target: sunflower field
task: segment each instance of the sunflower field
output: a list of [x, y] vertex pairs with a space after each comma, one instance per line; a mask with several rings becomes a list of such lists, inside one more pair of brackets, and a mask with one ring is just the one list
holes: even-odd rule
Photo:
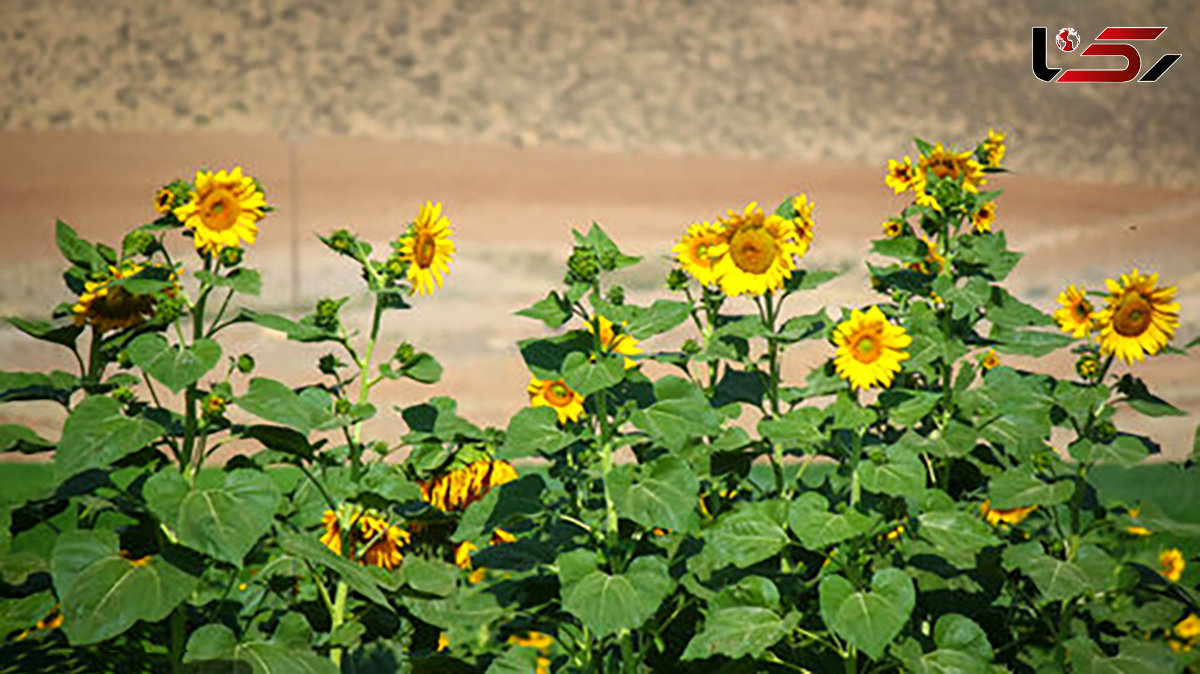
[[[810, 194], [787, 195], [773, 210], [754, 203], [681, 229], [665, 284], [671, 295], [642, 307], [627, 300], [614, 272], [638, 264], [596, 225], [576, 232], [561, 284], [518, 313], [544, 325], [544, 336], [520, 342], [530, 401], [502, 428], [484, 428], [459, 415], [454, 399], [380, 400], [375, 387], [386, 380], [438, 381], [443, 371], [435, 355], [390, 335], [449, 281], [456, 252], [449, 208], [427, 202], [394, 240], [376, 247], [344, 228], [320, 239], [362, 281], [370, 325], [347, 325], [340, 311], [347, 299], [321, 299], [309, 314], [291, 318], [238, 306], [262, 286], [250, 259], [259, 225], [273, 210], [263, 186], [236, 167], [170, 182], [156, 196], [157, 220], [131, 230], [116, 247], [84, 240], [62, 221], [55, 232], [72, 298], [43, 320], [9, 319], [16, 328], [75, 357], [78, 372], [0, 371], [0, 401], [55, 401], [68, 412], [59, 439], [48, 439], [19, 424], [0, 425], [0, 451], [25, 459], [0, 463], [0, 672], [538, 672], [1114, 672], [1156, 674], [1200, 669], [1200, 502], [1197, 464], [1144, 461], [1160, 450], [1154, 440], [1117, 427], [1119, 409], [1153, 417], [1183, 413], [1148, 389], [1137, 368], [1147, 357], [1179, 357], [1176, 289], [1146, 270], [1115, 270], [1103, 289], [1065, 284], [1053, 316], [1017, 298], [1003, 284], [1020, 259], [995, 221], [1006, 138], [995, 130], [971, 149], [917, 141], [914, 156], [890, 160], [882, 181], [908, 202], [864, 248], [875, 304], [813, 311], [833, 273], [804, 265], [820, 235]], [[255, 357], [221, 345], [226, 327], [248, 323], [324, 349], [307, 382], [283, 382], [255, 374]], [[828, 356], [801, 381], [785, 381], [780, 366], [790, 347], [815, 339]], [[371, 437], [363, 422], [395, 409], [408, 429], [402, 437]], [[1060, 349], [1075, 355], [1075, 374], [1063, 379], [1038, 372], [1039, 359]], [[195, 253], [175, 260], [165, 244], [182, 236]], [[669, 332], [679, 349], [654, 347]]]

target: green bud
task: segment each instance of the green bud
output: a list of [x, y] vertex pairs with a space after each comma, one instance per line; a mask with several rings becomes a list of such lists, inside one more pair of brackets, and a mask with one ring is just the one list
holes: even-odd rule
[[254, 358], [249, 354], [241, 354], [237, 360], [237, 368], [240, 373], [244, 374], [248, 374], [254, 370], [256, 364]]
[[158, 242], [154, 235], [144, 230], [139, 229], [129, 232], [125, 237], [122, 244], [122, 249], [126, 257], [135, 256], [147, 256], [154, 252], [158, 246]]
[[219, 258], [220, 264], [225, 267], [235, 267], [242, 262], [244, 255], [244, 251], [239, 247], [226, 247], [221, 250]]
[[218, 418], [223, 415], [228, 404], [229, 400], [223, 396], [215, 392], [211, 392], [203, 399], [202, 406], [202, 411], [204, 418], [210, 420]]
[[613, 271], [616, 267], [617, 257], [617, 253], [609, 248], [600, 252], [598, 256], [598, 261], [602, 269], [606, 271]]
[[336, 331], [340, 323], [339, 313], [341, 304], [340, 301], [328, 298], [322, 298], [317, 302], [315, 312], [315, 324], [319, 327], [327, 331]]
[[693, 356], [701, 352], [702, 348], [694, 339], [688, 338], [683, 344], [681, 348], [683, 353], [689, 356]]
[[409, 342], [405, 341], [397, 345], [393, 358], [403, 367], [412, 363], [416, 356], [416, 350]]
[[357, 239], [352, 233], [345, 229], [339, 229], [332, 234], [328, 239], [323, 239], [327, 246], [340, 254], [352, 256], [356, 248]]
[[117, 353], [117, 358], [118, 364], [121, 368], [126, 369], [133, 367], [133, 363], [127, 350], [123, 349]]
[[335, 408], [336, 413], [340, 415], [348, 415], [352, 410], [352, 405], [348, 399], [340, 398], [336, 401]]
[[1090, 379], [1096, 376], [1100, 368], [1100, 363], [1098, 358], [1092, 353], [1085, 354], [1077, 361], [1075, 366], [1077, 374], [1084, 379]]
[[164, 324], [172, 323], [182, 315], [186, 307], [186, 301], [181, 297], [177, 295], [173, 296], [168, 295], [159, 299], [156, 306], [156, 316], [157, 320]]
[[614, 305], [623, 305], [625, 301], [625, 289], [619, 286], [611, 286], [606, 293], [608, 302]]
[[1096, 440], [1102, 443], [1108, 443], [1115, 439], [1117, 432], [1115, 425], [1110, 420], [1103, 420], [1095, 424], [1094, 429], [1094, 435]]
[[568, 270], [564, 280], [568, 284], [580, 283], [589, 284], [593, 283], [599, 275], [600, 267], [595, 251], [590, 247], [575, 247], [567, 263]]
[[683, 289], [687, 286], [688, 280], [687, 274], [681, 269], [676, 267], [671, 269], [667, 274], [666, 283], [668, 289], [675, 291], [679, 291]]
[[136, 396], [132, 390], [124, 385], [115, 389], [112, 393], [112, 397], [119, 402], [126, 405], [130, 404], [136, 401]]
[[345, 366], [332, 354], [327, 354], [320, 357], [318, 364], [320, 371], [324, 374], [331, 376], [335, 374], [338, 369]]

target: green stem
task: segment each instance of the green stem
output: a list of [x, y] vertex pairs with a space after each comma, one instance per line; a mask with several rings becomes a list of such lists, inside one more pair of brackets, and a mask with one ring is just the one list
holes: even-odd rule
[[[767, 339], [769, 378], [767, 390], [771, 408], [767, 411], [767, 418], [776, 418], [780, 416], [780, 389], [781, 369], [778, 341], [775, 334], [779, 308], [772, 293], [768, 291], [764, 296], [765, 310], [760, 312], [763, 318], [764, 326], [768, 333]], [[783, 465], [783, 447], [775, 442], [771, 442], [771, 462], [776, 484], [776, 491], [784, 499], [790, 499], [790, 487], [786, 484]]]
[[622, 671], [628, 674], [636, 673], [638, 669], [632, 641], [632, 634], [628, 631], [623, 631], [620, 637], [620, 645], [622, 656]]
[[102, 345], [103, 341], [101, 332], [97, 327], [93, 326], [91, 336], [87, 369], [85, 380], [85, 387], [89, 387], [98, 383], [102, 373]]
[[[348, 587], [345, 582], [339, 580], [337, 587], [333, 608], [331, 615], [331, 633], [335, 632], [338, 627], [344, 623], [345, 615], [345, 608], [348, 592]], [[330, 650], [330, 659], [333, 664], [340, 669], [343, 651], [340, 647], [336, 647]]]
[[[601, 466], [601, 477], [605, 507], [605, 544], [611, 553], [618, 539], [619, 530], [615, 504], [612, 498], [609, 478], [613, 462], [611, 443], [611, 432], [608, 416], [607, 391], [602, 389], [596, 393], [597, 399], [597, 413], [599, 430], [598, 444]], [[604, 348], [601, 337], [600, 318], [598, 313], [590, 318], [594, 355], [597, 362], [605, 356]], [[594, 297], [602, 297], [598, 278], [593, 285]]]
[[[200, 469], [196, 458], [195, 445], [198, 426], [197, 414], [198, 392], [197, 384], [193, 383], [187, 387], [185, 395], [185, 421], [183, 451], [184, 464], [179, 467], [184, 472], [192, 471], [190, 476], [193, 480]], [[199, 296], [192, 310], [192, 337], [193, 343], [203, 337], [205, 307], [211, 286], [206, 283], [202, 283]], [[204, 271], [211, 271], [212, 261], [207, 254], [204, 258]], [[193, 462], [197, 462], [193, 468]]]
[[[370, 390], [373, 384], [370, 380], [371, 365], [378, 338], [383, 310], [383, 305], [377, 297], [374, 304], [373, 318], [366, 351], [363, 359], [360, 363], [360, 372], [359, 381], [360, 387], [358, 404], [362, 405], [367, 402]], [[362, 456], [361, 434], [363, 422], [359, 421], [354, 424], [353, 435], [353, 442], [351, 443], [352, 479], [357, 480], [361, 472]]]
[[850, 645], [847, 649], [846, 655], [843, 659], [845, 674], [857, 674], [857, 646]]
[[175, 607], [170, 618], [170, 631], [169, 660], [172, 674], [178, 674], [182, 672], [186, 626], [183, 606]]

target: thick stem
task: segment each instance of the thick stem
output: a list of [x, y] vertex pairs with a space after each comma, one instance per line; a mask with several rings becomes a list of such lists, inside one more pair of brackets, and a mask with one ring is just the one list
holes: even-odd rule
[[186, 626], [183, 606], [175, 607], [170, 617], [170, 635], [169, 654], [170, 666], [172, 674], [182, 673]]
[[[359, 382], [360, 386], [358, 404], [363, 406], [368, 400], [371, 387], [370, 375], [373, 356], [378, 339], [383, 309], [381, 302], [377, 297], [374, 304], [374, 309], [369, 339], [364, 357], [360, 364]], [[352, 466], [352, 479], [357, 480], [361, 472], [362, 460], [362, 453], [361, 434], [363, 422], [359, 421], [354, 424], [353, 435], [353, 441], [350, 446]]]
[[[331, 633], [335, 632], [338, 627], [345, 622], [345, 608], [348, 592], [348, 587], [344, 581], [339, 580], [336, 591], [333, 609], [331, 613]], [[340, 669], [343, 651], [339, 646], [330, 650], [330, 659], [333, 664]]]
[[[781, 370], [779, 346], [776, 336], [777, 315], [779, 307], [775, 301], [773, 293], [767, 292], [764, 297], [765, 310], [763, 314], [764, 326], [768, 333], [767, 341], [768, 357], [768, 381], [767, 392], [770, 404], [769, 409], [765, 411], [768, 418], [780, 417], [780, 389]], [[790, 498], [790, 488], [786, 485], [783, 464], [783, 448], [777, 442], [771, 442], [771, 462], [776, 484], [776, 492], [785, 499]]]
[[96, 326], [92, 327], [87, 369], [85, 379], [85, 388], [99, 383], [99, 380], [102, 375], [102, 345], [103, 341], [102, 337], [102, 333]]
[[[185, 421], [183, 451], [184, 464], [179, 468], [184, 472], [191, 472], [190, 478], [194, 479], [199, 469], [199, 463], [196, 459], [195, 445], [198, 426], [197, 414], [198, 390], [196, 384], [192, 383], [187, 387], [185, 395]], [[192, 310], [192, 337], [193, 343], [203, 337], [205, 307], [211, 287], [205, 282], [201, 287], [199, 296]], [[211, 271], [212, 262], [211, 257], [204, 255], [204, 271]]]

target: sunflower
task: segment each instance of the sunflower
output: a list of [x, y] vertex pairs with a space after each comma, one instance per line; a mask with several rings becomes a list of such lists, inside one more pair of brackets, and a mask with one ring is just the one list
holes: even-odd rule
[[714, 266], [716, 261], [710, 254], [711, 249], [720, 242], [720, 226], [705, 222], [705, 223], [690, 225], [686, 233], [672, 249], [685, 271], [690, 274], [702, 285], [713, 285], [718, 281]]
[[1058, 295], [1057, 301], [1062, 307], [1053, 313], [1053, 318], [1064, 332], [1070, 333], [1076, 338], [1082, 338], [1098, 327], [1094, 310], [1092, 305], [1086, 298], [1084, 290], [1074, 285], [1070, 285]]
[[919, 163], [920, 170], [927, 175], [932, 174], [939, 178], [957, 180], [962, 179], [963, 188], [970, 192], [977, 192], [979, 187], [986, 183], [981, 164], [973, 159], [971, 152], [964, 152], [956, 153], [946, 149], [940, 142], [926, 155], [921, 155]]
[[998, 366], [1000, 361], [996, 352], [994, 349], [988, 349], [981, 361], [980, 365], [984, 371], [988, 371]]
[[553, 644], [553, 638], [546, 634], [535, 631], [529, 631], [525, 636], [511, 635], [506, 642], [512, 646], [530, 647], [540, 651], [536, 661], [535, 674], [549, 674], [550, 660], [547, 656]]
[[834, 334], [834, 342], [838, 347], [834, 361], [838, 374], [849, 381], [855, 388], [866, 389], [877, 384], [883, 387], [890, 386], [894, 375], [901, 369], [900, 362], [910, 357], [903, 349], [911, 345], [911, 338], [903, 328], [892, 324], [877, 306], [872, 306], [867, 312], [853, 310], [850, 318], [838, 325]]
[[443, 284], [443, 275], [448, 272], [455, 250], [454, 242], [449, 238], [453, 235], [448, 218], [442, 215], [442, 204], [427, 202], [421, 208], [415, 221], [399, 243], [400, 256], [408, 265], [408, 278], [412, 284], [412, 293], [430, 295]]
[[193, 190], [188, 201], [174, 209], [175, 217], [192, 230], [196, 249], [204, 253], [216, 255], [223, 248], [239, 248], [243, 243], [254, 244], [258, 230], [257, 222], [264, 217], [267, 205], [263, 193], [254, 179], [243, 175], [241, 167], [236, 167], [230, 172], [197, 172]]
[[895, 194], [900, 194], [914, 188], [918, 182], [924, 183], [924, 179], [920, 174], [918, 169], [914, 166], [910, 157], [906, 156], [902, 161], [888, 159], [888, 165], [884, 180], [885, 184], [893, 189]]
[[934, 196], [926, 191], [927, 183], [924, 175], [922, 172], [919, 182], [915, 183], [913, 190], [915, 197], [915, 201], [918, 206], [928, 207], [940, 213], [942, 209], [941, 205]]
[[982, 145], [983, 155], [987, 162], [988, 166], [994, 168], [999, 166], [1006, 153], [1005, 139], [1006, 135], [993, 129], [989, 129], [988, 134], [988, 139], [984, 141]]
[[945, 257], [939, 253], [937, 243], [921, 235], [920, 240], [926, 244], [927, 252], [923, 261], [909, 264], [909, 269], [925, 275], [931, 275], [935, 276], [941, 272], [944, 268], [946, 261]]
[[1175, 286], [1157, 288], [1158, 273], [1143, 277], [1135, 267], [1131, 274], [1120, 276], [1120, 283], [1111, 279], [1105, 280], [1109, 291], [1108, 306], [1096, 314], [1096, 321], [1099, 326], [1100, 349], [1105, 355], [1113, 354], [1131, 364], [1157, 352], [1166, 346], [1179, 324], [1179, 304], [1173, 300], [1177, 290]]
[[809, 248], [815, 236], [815, 222], [812, 216], [815, 205], [805, 194], [800, 194], [792, 199], [791, 205], [794, 213], [792, 221], [801, 249], [799, 256], [803, 256]]
[[1172, 582], [1178, 582], [1181, 578], [1186, 566], [1185, 558], [1179, 549], [1171, 548], [1161, 552], [1159, 558], [1161, 566], [1160, 573], [1163, 577]]
[[998, 526], [1001, 522], [1014, 526], [1019, 524], [1038, 508], [1036, 505], [1006, 509], [994, 509], [990, 507], [990, 499], [982, 503], [980, 509], [982, 515], [988, 523], [994, 526]]
[[158, 213], [165, 215], [173, 210], [174, 199], [174, 195], [170, 189], [163, 187], [157, 193], [154, 201], [155, 209]]
[[560, 424], [569, 421], [577, 421], [584, 412], [583, 406], [584, 396], [577, 393], [567, 386], [563, 380], [542, 380], [533, 376], [527, 390], [533, 407], [546, 406], [550, 407], [556, 411]]
[[[613, 323], [603, 316], [597, 316], [599, 327], [599, 335], [602, 348], [605, 352], [615, 353], [624, 356], [624, 365], [626, 369], [637, 367], [637, 363], [628, 356], [641, 355], [643, 351], [639, 346], [639, 341], [624, 332], [618, 334], [614, 329]], [[590, 333], [595, 334], [594, 324], [589, 322], [588, 327]]]
[[1200, 616], [1194, 613], [1191, 613], [1173, 627], [1173, 631], [1176, 636], [1182, 639], [1189, 640], [1193, 640], [1200, 637]]
[[975, 232], [980, 234], [987, 233], [992, 231], [992, 226], [996, 219], [996, 205], [995, 201], [988, 201], [979, 206], [972, 218], [972, 222]]
[[[321, 522], [326, 529], [319, 540], [334, 553], [342, 556], [344, 542], [348, 545], [347, 556], [359, 560], [361, 564], [392, 570], [399, 566], [404, 558], [401, 549], [411, 541], [411, 535], [405, 530], [390, 524], [374, 510], [363, 510], [360, 506], [353, 505], [340, 507], [339, 512], [326, 509]], [[349, 535], [343, 537], [340, 521], [347, 518], [351, 524]]]
[[[116, 284], [123, 279], [134, 277], [147, 268], [142, 265], [130, 263], [119, 267], [109, 267], [108, 279], [85, 282], [84, 290], [71, 310], [76, 325], [90, 324], [101, 332], [129, 328], [144, 322], [154, 314], [157, 300], [155, 294], [135, 294]], [[165, 292], [169, 294], [177, 291], [173, 288]], [[172, 272], [171, 279], [176, 278]]]
[[433, 506], [446, 512], [463, 510], [473, 503], [481, 499], [493, 488], [517, 479], [517, 474], [510, 462], [499, 460], [478, 460], [468, 465], [419, 483], [422, 493], [422, 498]]
[[883, 222], [882, 227], [882, 231], [887, 238], [896, 238], [903, 234], [904, 228], [904, 221], [893, 218]]
[[716, 267], [721, 288], [729, 297], [746, 293], [760, 295], [780, 289], [796, 267], [794, 257], [802, 255], [807, 248], [800, 243], [794, 222], [778, 215], [765, 216], [756, 203], [750, 203], [741, 215], [731, 210], [722, 221], [723, 226], [721, 242], [710, 251], [713, 256], [719, 258]]

